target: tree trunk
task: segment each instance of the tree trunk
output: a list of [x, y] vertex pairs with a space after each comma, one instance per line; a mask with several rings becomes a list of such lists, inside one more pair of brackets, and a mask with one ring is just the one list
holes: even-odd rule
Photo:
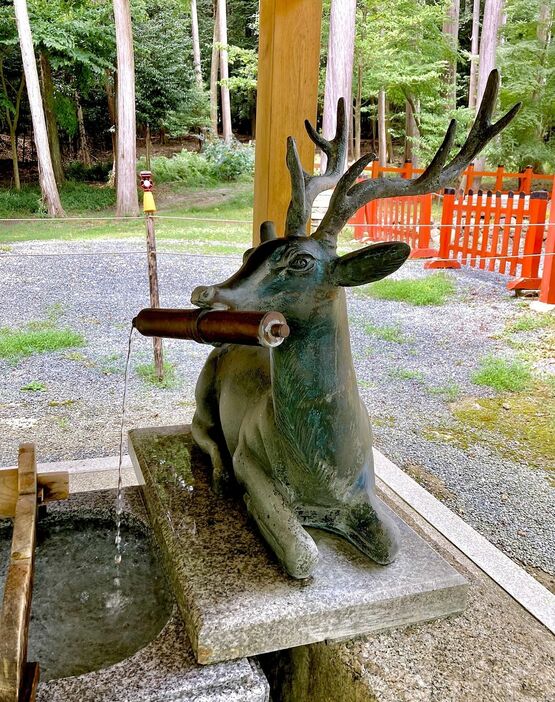
[[[532, 98], [535, 103], [539, 101], [545, 87], [546, 81], [546, 68], [551, 37], [551, 3], [545, 0], [543, 0], [539, 8], [537, 31], [537, 37], [540, 49], [540, 59], [538, 69], [538, 74], [537, 87], [534, 91]], [[543, 120], [539, 118], [536, 130], [538, 141], [543, 139], [546, 126]]]
[[[501, 19], [503, 4], [503, 0], [485, 0], [484, 12], [481, 38], [480, 45], [479, 64], [477, 88], [477, 98], [476, 103], [479, 107], [490, 72], [496, 67], [496, 53], [498, 37], [498, 31]], [[485, 166], [485, 156], [479, 156], [475, 161], [475, 166], [477, 171], [482, 171]], [[479, 187], [480, 179], [476, 178], [474, 184], [474, 188]]]
[[405, 161], [412, 161], [414, 167], [419, 168], [418, 147], [418, 142], [420, 135], [415, 110], [418, 111], [418, 104], [412, 99], [407, 99], [405, 103], [405, 142], [404, 157]]
[[386, 95], [385, 90], [380, 89], [378, 93], [378, 154], [380, 166], [385, 166], [387, 163], [387, 143], [386, 108]]
[[227, 37], [227, 21], [226, 0], [218, 0], [218, 34], [220, 46], [220, 83], [221, 99], [223, 138], [227, 144], [232, 140], [232, 131], [230, 101], [230, 95], [227, 83], [229, 77], [228, 68]]
[[354, 157], [357, 161], [361, 156], [361, 118], [362, 96], [362, 68], [359, 62], [357, 68], [357, 89], [355, 103], [354, 126]]
[[19, 165], [18, 161], [17, 142], [16, 128], [10, 126], [10, 140], [12, 155], [13, 176], [14, 180], [14, 186], [16, 191], [20, 191], [21, 187], [20, 182]]
[[48, 213], [52, 216], [65, 216], [60, 200], [53, 168], [44, 113], [31, 31], [28, 14], [26, 0], [14, 0], [14, 8], [19, 37], [27, 91], [31, 114], [39, 171], [39, 180], [42, 194]]
[[117, 59], [117, 126], [118, 130], [117, 145], [117, 205], [116, 210], [117, 216], [136, 216], [139, 210], [137, 188], [136, 163], [136, 129], [135, 106], [135, 88], [133, 40], [129, 0], [113, 0], [116, 37]]
[[47, 130], [52, 162], [56, 181], [59, 186], [63, 183], [65, 178], [63, 169], [57, 122], [55, 113], [54, 102], [54, 88], [49, 58], [45, 52], [41, 51], [39, 56], [42, 82], [42, 91], [45, 117], [46, 118]]
[[473, 0], [472, 25], [471, 43], [470, 76], [469, 86], [468, 105], [469, 108], [476, 108], [476, 97], [478, 72], [480, 28], [480, 0]]
[[386, 161], [390, 163], [394, 163], [394, 156], [392, 140], [390, 125], [390, 112], [389, 101], [386, 93], [385, 110], [385, 128], [387, 147], [387, 157]]
[[151, 169], [151, 153], [152, 149], [151, 138], [151, 133], [149, 124], [146, 125], [145, 144], [146, 156], [145, 160], [146, 164], [146, 169], [150, 171]]
[[198, 88], [202, 90], [203, 86], [201, 66], [201, 60], [198, 21], [197, 4], [196, 0], [191, 0], [191, 5], [190, 9], [191, 17], [192, 46], [193, 50], [193, 59], [195, 80]]
[[107, 100], [108, 111], [111, 123], [111, 127], [110, 131], [112, 147], [112, 155], [113, 159], [112, 174], [109, 184], [113, 187], [117, 187], [117, 128], [116, 99], [114, 89], [114, 76], [110, 71], [106, 70], [105, 73], [105, 88]]
[[503, 0], [485, 0], [482, 33], [480, 43], [479, 62], [479, 66], [477, 88], [477, 106], [480, 103], [483, 95], [490, 72], [496, 67], [496, 52], [498, 40], [498, 31], [501, 19], [503, 4]]
[[[337, 104], [340, 97], [344, 97], [347, 114], [347, 121], [351, 132], [352, 114], [352, 91], [354, 48], [356, 4], [356, 0], [332, 0], [331, 4], [325, 89], [322, 131], [324, 136], [329, 139], [333, 138], [336, 128], [336, 122]], [[320, 170], [324, 171], [326, 167], [326, 156], [322, 153], [320, 159]]]
[[457, 94], [456, 92], [457, 84], [457, 58], [456, 53], [458, 49], [458, 37], [460, 6], [460, 0], [450, 0], [450, 4], [443, 25], [443, 33], [445, 36], [453, 54], [449, 61], [446, 71], [446, 76], [447, 91], [446, 89], [447, 105], [449, 110], [455, 110]]
[[218, 133], [218, 105], [217, 84], [218, 76], [219, 54], [218, 44], [219, 40], [218, 25], [218, 8], [217, 5], [215, 9], [213, 38], [211, 62], [210, 81], [210, 116], [212, 136], [217, 139]]
[[78, 92], [75, 90], [75, 98], [77, 110], [77, 115], [79, 135], [81, 159], [85, 166], [90, 166], [92, 162], [88, 142], [84, 121], [83, 111]]

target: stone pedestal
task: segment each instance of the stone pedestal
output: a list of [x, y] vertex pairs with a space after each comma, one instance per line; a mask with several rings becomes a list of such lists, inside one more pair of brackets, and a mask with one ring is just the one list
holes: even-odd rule
[[348, 638], [396, 626], [426, 621], [463, 611], [468, 586], [465, 579], [395, 515], [400, 529], [401, 546], [396, 562], [386, 567], [374, 564], [343, 540], [322, 531], [310, 530], [320, 550], [320, 562], [313, 577], [306, 581], [296, 581], [285, 574], [248, 518], [240, 499], [215, 497], [210, 488], [210, 467], [206, 458], [193, 446], [189, 427], [183, 426], [133, 430], [129, 434], [129, 451], [136, 469], [142, 474], [144, 495], [152, 526], [162, 549], [173, 587], [197, 661], [209, 663], [259, 654], [325, 640]]

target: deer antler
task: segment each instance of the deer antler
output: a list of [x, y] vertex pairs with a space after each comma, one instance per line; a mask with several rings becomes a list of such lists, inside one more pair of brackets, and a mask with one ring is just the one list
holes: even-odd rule
[[485, 146], [492, 139], [510, 123], [520, 108], [521, 103], [516, 104], [499, 120], [492, 125], [491, 118], [495, 107], [499, 84], [499, 73], [494, 69], [489, 76], [486, 88], [474, 123], [464, 144], [452, 160], [445, 165], [454, 142], [456, 121], [451, 121], [443, 141], [430, 164], [419, 177], [410, 180], [381, 178], [355, 182], [374, 155], [366, 155], [356, 161], [340, 179], [330, 200], [329, 208], [317, 230], [312, 236], [316, 239], [327, 241], [332, 245], [336, 246], [338, 234], [352, 215], [369, 201], [381, 198], [424, 194], [450, 185]]
[[305, 127], [310, 138], [327, 155], [327, 166], [324, 174], [317, 176], [312, 176], [305, 172], [300, 161], [295, 140], [292, 136], [287, 139], [287, 153], [286, 160], [291, 179], [291, 198], [287, 214], [285, 229], [285, 236], [306, 236], [306, 225], [311, 215], [313, 202], [318, 194], [335, 186], [339, 179], [346, 161], [347, 145], [347, 125], [344, 98], [340, 98], [337, 107], [337, 125], [335, 137], [330, 141], [318, 134], [309, 121], [305, 119]]

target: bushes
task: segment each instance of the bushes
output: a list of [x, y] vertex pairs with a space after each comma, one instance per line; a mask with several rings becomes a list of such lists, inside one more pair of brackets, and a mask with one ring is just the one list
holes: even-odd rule
[[[189, 186], [202, 186], [213, 185], [216, 181], [212, 165], [200, 154], [184, 150], [170, 158], [162, 156], [151, 158], [151, 168], [155, 183], [174, 182], [179, 182]], [[144, 170], [146, 166], [145, 159], [141, 158], [138, 163], [138, 170]]]
[[66, 175], [69, 180], [83, 182], [107, 182], [112, 168], [112, 162], [99, 162], [93, 163], [90, 167], [78, 161], [73, 161], [65, 169]]
[[[67, 212], [96, 211], [106, 210], [115, 204], [115, 192], [113, 188], [96, 186], [90, 184], [73, 182], [69, 181], [64, 184], [60, 190], [60, 196], [62, 205]], [[42, 202], [40, 188], [36, 186], [23, 186], [21, 191], [0, 188], [0, 217], [26, 217], [30, 215], [46, 215], [46, 211]]]
[[251, 178], [254, 173], [254, 148], [250, 146], [245, 146], [236, 141], [228, 144], [222, 141], [218, 141], [207, 144], [204, 149], [203, 154], [208, 162], [212, 164], [215, 170], [215, 175], [219, 180], [230, 181], [237, 180], [244, 176]]
[[[221, 141], [217, 141], [206, 145], [202, 153], [198, 154], [184, 150], [170, 158], [161, 156], [151, 159], [151, 167], [155, 182], [179, 182], [189, 186], [210, 186], [222, 181], [234, 181], [242, 179], [250, 179], [254, 171], [254, 149], [250, 146], [244, 146], [237, 142], [228, 145]], [[144, 159], [140, 159], [137, 170], [142, 170], [146, 167]]]

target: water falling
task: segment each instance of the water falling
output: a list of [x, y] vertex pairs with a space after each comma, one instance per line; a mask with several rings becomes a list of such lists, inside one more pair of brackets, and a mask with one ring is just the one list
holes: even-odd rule
[[[121, 563], [122, 557], [122, 553], [121, 544], [122, 540], [121, 533], [121, 519], [123, 511], [122, 498], [122, 482], [122, 471], [124, 432], [126, 416], [126, 402], [130, 361], [132, 341], [134, 326], [131, 326], [128, 341], [127, 353], [125, 365], [124, 382], [121, 417], [118, 466], [118, 476], [116, 506], [116, 535], [115, 539], [116, 553], [114, 560], [117, 567]], [[119, 578], [115, 578], [115, 584], [119, 586]]]

